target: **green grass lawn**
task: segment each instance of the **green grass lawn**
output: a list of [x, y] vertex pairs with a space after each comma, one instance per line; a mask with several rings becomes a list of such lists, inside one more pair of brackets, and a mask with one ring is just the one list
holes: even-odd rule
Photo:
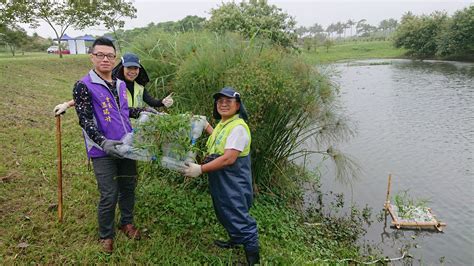
[[404, 57], [405, 50], [393, 47], [392, 42], [388, 41], [373, 41], [371, 42], [347, 42], [337, 43], [328, 50], [322, 46], [319, 47], [315, 50], [307, 51], [303, 51], [303, 56], [308, 62], [313, 64], [328, 63], [345, 60], [388, 58], [400, 58]]
[[[117, 235], [114, 253], [110, 256], [102, 254], [97, 244], [96, 208], [98, 193], [93, 172], [88, 168], [80, 127], [74, 110], [69, 110], [62, 120], [62, 137], [64, 196], [64, 223], [58, 223], [55, 205], [57, 201], [57, 167], [55, 121], [52, 110], [56, 104], [71, 99], [73, 84], [90, 69], [88, 56], [66, 56], [62, 60], [55, 56], [33, 54], [0, 59], [0, 117], [0, 147], [2, 151], [0, 162], [0, 264], [95, 264], [99, 263], [142, 264], [229, 264], [243, 261], [243, 250], [219, 250], [213, 246], [212, 240], [218, 238], [226, 239], [225, 233], [214, 216], [210, 197], [206, 191], [190, 184], [171, 181], [177, 176], [168, 173], [158, 176], [141, 175], [137, 190], [136, 225], [144, 231], [145, 237], [140, 241], [130, 241], [121, 234]], [[360, 257], [360, 251], [355, 242], [361, 226], [355, 221], [321, 216], [305, 217], [277, 199], [267, 196], [259, 195], [251, 212], [258, 222], [262, 249], [262, 262], [272, 264], [305, 264], [321, 259], [335, 260], [350, 257]], [[308, 226], [303, 223], [308, 222], [317, 226]], [[142, 163], [141, 169], [149, 166]]]
[[[17, 52], [13, 57], [11, 53], [1, 52], [0, 53], [0, 60], [17, 60], [22, 59], [43, 58], [55, 58], [55, 57], [59, 58], [59, 54], [49, 54], [45, 52]], [[65, 57], [83, 56], [85, 55], [62, 55]]]

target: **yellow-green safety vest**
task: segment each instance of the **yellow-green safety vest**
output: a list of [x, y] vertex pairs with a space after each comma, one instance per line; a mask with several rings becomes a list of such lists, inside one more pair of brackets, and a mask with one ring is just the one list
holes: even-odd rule
[[129, 90], [127, 88], [127, 92], [128, 106], [131, 107], [137, 108], [144, 107], [144, 103], [143, 98], [144, 87], [136, 82], [134, 82], [134, 93], [133, 98]]
[[227, 138], [231, 132], [233, 128], [239, 125], [243, 126], [246, 130], [249, 137], [249, 141], [242, 152], [239, 155], [239, 157], [247, 156], [250, 152], [251, 136], [249, 128], [245, 121], [239, 117], [238, 113], [231, 118], [224, 122], [219, 122], [213, 131], [206, 144], [208, 151], [207, 149], [208, 154], [216, 154], [223, 155], [226, 142]]

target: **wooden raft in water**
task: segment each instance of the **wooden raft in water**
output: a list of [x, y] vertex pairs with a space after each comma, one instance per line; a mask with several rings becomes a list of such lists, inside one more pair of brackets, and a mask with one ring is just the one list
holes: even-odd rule
[[441, 232], [447, 224], [437, 220], [435, 215], [432, 212], [431, 208], [420, 208], [417, 210], [419, 213], [421, 218], [417, 220], [418, 219], [404, 219], [398, 216], [398, 208], [390, 203], [391, 174], [389, 174], [388, 183], [387, 195], [386, 200], [384, 206], [385, 210], [389, 212], [389, 213], [392, 218], [392, 225], [398, 229], [402, 228], [411, 229], [434, 229]]

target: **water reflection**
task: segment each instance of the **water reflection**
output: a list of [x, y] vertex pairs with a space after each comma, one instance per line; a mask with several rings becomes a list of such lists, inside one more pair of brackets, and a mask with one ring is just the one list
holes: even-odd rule
[[[307, 158], [306, 165], [318, 166], [322, 174], [323, 190], [344, 193], [347, 206], [355, 202], [361, 206], [367, 204], [377, 212], [381, 211], [385, 198], [387, 174], [393, 172], [395, 176], [393, 192], [409, 189], [409, 193], [415, 198], [426, 198], [430, 200], [429, 205], [441, 220], [448, 223], [445, 234], [438, 234], [434, 232], [395, 230], [390, 227], [390, 217], [385, 224], [384, 217], [367, 227], [367, 233], [360, 243], [372, 243], [383, 251], [384, 255], [392, 257], [400, 256], [400, 251], [408, 248], [418, 262], [425, 264], [439, 264], [441, 260], [448, 264], [463, 265], [473, 262], [474, 232], [470, 226], [474, 221], [472, 214], [474, 203], [474, 168], [473, 158], [474, 144], [474, 64], [470, 63], [427, 61], [393, 60], [370, 60], [351, 63], [338, 64], [334, 66], [340, 73], [333, 78], [341, 87], [340, 99], [352, 121], [358, 125], [358, 134], [351, 140], [338, 144], [340, 149], [356, 158], [363, 168], [364, 174], [360, 181], [353, 183], [352, 187], [344, 187], [334, 181], [333, 167], [328, 159], [320, 166], [321, 158], [315, 156]], [[312, 201], [311, 196], [306, 195], [308, 200]], [[309, 150], [312, 144], [308, 144]]]
[[448, 75], [468, 75], [474, 78], [474, 68], [472, 67], [472, 63], [454, 62], [441, 61], [427, 60], [421, 61], [413, 60], [415, 61], [407, 60], [393, 60], [392, 63], [393, 67], [402, 70], [412, 71], [416, 71], [427, 74], [436, 72], [437, 74]]

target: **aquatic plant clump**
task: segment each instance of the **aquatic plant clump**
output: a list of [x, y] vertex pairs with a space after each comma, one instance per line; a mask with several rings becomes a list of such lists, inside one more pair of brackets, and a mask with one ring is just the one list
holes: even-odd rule
[[424, 206], [405, 206], [401, 209], [394, 205], [392, 205], [392, 210], [393, 208], [394, 213], [398, 218], [399, 223], [400, 222], [436, 222], [435, 218], [432, 214], [429, 208]]
[[394, 197], [395, 204], [392, 205], [392, 209], [397, 217], [401, 222], [431, 222], [436, 221], [431, 213], [430, 209], [426, 206], [427, 200], [414, 200], [408, 193], [408, 189], [398, 193]]

